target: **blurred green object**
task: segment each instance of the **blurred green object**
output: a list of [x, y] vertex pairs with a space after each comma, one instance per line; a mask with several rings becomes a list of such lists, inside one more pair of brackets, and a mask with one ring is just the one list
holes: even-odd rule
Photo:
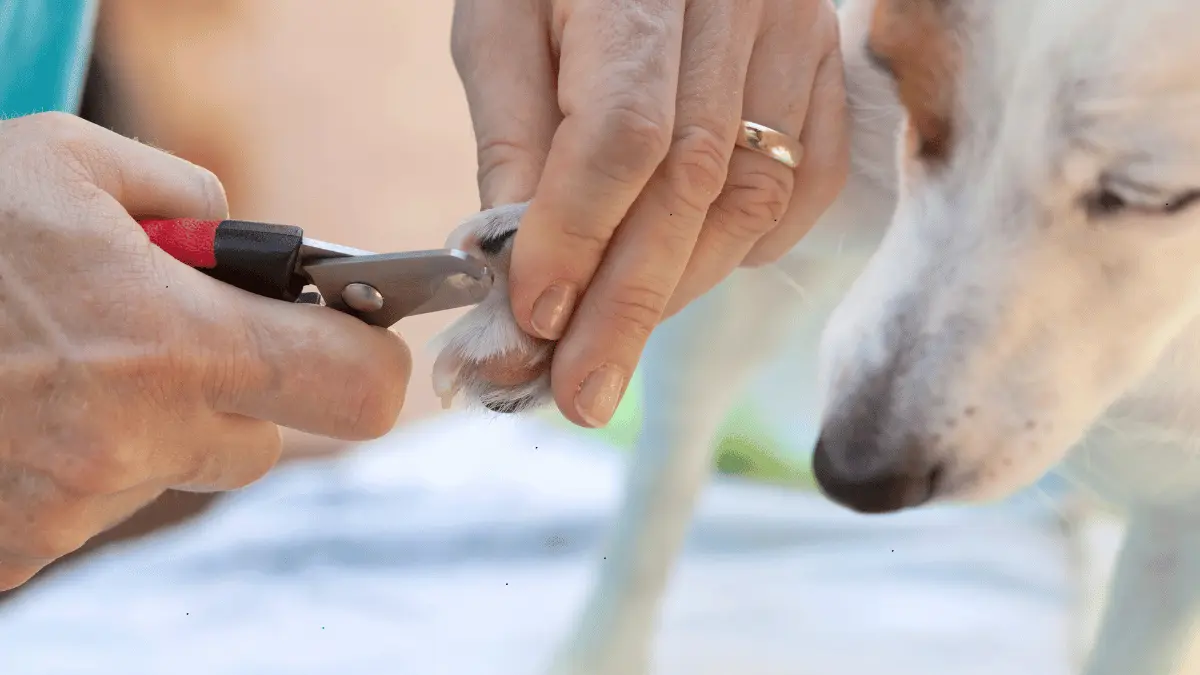
[[53, 110], [75, 113], [78, 109], [90, 60], [98, 0], [0, 0], [0, 119]]
[[[780, 442], [765, 431], [766, 427], [753, 406], [743, 400], [730, 411], [718, 434], [715, 464], [718, 472], [754, 481], [797, 488], [812, 489], [815, 483], [807, 462], [800, 464], [782, 452]], [[626, 451], [633, 450], [644, 414], [640, 372], [635, 372], [628, 390], [613, 419], [605, 429], [579, 431], [584, 434], [595, 436]], [[556, 419], [562, 420], [561, 416], [555, 415]]]

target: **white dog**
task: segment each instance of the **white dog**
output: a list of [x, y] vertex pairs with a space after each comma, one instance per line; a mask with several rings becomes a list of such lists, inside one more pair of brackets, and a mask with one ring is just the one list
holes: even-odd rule
[[[1200, 612], [1200, 463], [1193, 461], [1200, 425], [1200, 354], [1200, 117], [1192, 106], [1200, 100], [1200, 3], [1184, 0], [848, 0], [840, 13], [852, 117], [852, 176], [843, 194], [785, 263], [801, 293], [770, 270], [742, 270], [657, 331], [645, 358], [647, 415], [612, 542], [584, 615], [552, 669], [574, 675], [634, 675], [647, 671], [658, 607], [695, 503], [710, 471], [715, 428], [740, 387], [783, 338], [810, 344], [813, 390], [797, 392], [797, 415], [821, 416], [813, 468], [826, 495], [859, 512], [887, 512], [938, 500], [998, 498], [1031, 483], [1062, 459], [1101, 494], [1129, 511], [1130, 527], [1087, 675], [1181, 675]], [[513, 323], [505, 294], [498, 292], [448, 330], [435, 380], [445, 395], [459, 388], [495, 410], [516, 411], [549, 401], [547, 378], [515, 388], [493, 388], [473, 374], [476, 364], [501, 352], [520, 350], [534, 363], [546, 363], [550, 346], [525, 338]], [[487, 252], [501, 268], [523, 207], [511, 206], [482, 213], [463, 224], [450, 243]]]

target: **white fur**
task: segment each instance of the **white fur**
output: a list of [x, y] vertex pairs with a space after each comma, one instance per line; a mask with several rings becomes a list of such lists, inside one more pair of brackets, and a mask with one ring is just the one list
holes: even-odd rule
[[[797, 415], [822, 415], [827, 427], [854, 422], [854, 404], [882, 380], [896, 394], [872, 421], [880, 430], [871, 454], [900, 453], [897, 439], [919, 439], [920, 461], [946, 466], [936, 499], [1004, 496], [1036, 479], [1064, 457], [1088, 485], [1131, 512], [1130, 533], [1113, 581], [1111, 604], [1100, 630], [1087, 675], [1183, 675], [1200, 607], [1200, 461], [1194, 461], [1200, 418], [1188, 414], [1200, 404], [1200, 207], [1164, 217], [1129, 214], [1098, 220], [1078, 206], [1105, 170], [1180, 192], [1200, 184], [1200, 120], [1191, 106], [1200, 99], [1200, 43], [1191, 39], [1200, 25], [1200, 5], [1184, 0], [1004, 0], [950, 0], [961, 13], [966, 66], [960, 80], [955, 142], [949, 170], [932, 173], [896, 153], [902, 116], [887, 78], [868, 66], [861, 49], [873, 0], [846, 0], [841, 16], [852, 124], [852, 175], [844, 193], [780, 267], [795, 271], [789, 284], [770, 270], [742, 270], [656, 331], [644, 361], [648, 404], [620, 514], [586, 610], [550, 670], [559, 675], [636, 675], [647, 672], [659, 606], [695, 502], [709, 475], [716, 423], [747, 380], [784, 338], [811, 345], [814, 388], [797, 393]], [[448, 330], [447, 370], [459, 371], [471, 397], [491, 403], [509, 396], [549, 401], [546, 378], [519, 390], [489, 388], [470, 368], [491, 356], [513, 349], [544, 365], [550, 349], [515, 332], [506, 294], [498, 293]], [[517, 227], [522, 206], [480, 214], [461, 227], [453, 242], [470, 247], [472, 235]], [[900, 359], [905, 366], [885, 377], [880, 373]]]
[[[1110, 174], [1162, 187], [1170, 196], [1200, 185], [1200, 116], [1181, 111], [1184, 101], [1200, 101], [1199, 44], [1180, 38], [1179, 26], [1200, 27], [1200, 6], [1173, 0], [1150, 0], [1138, 3], [957, 0], [970, 26], [962, 37], [968, 56], [958, 89], [961, 100], [954, 149], [947, 166], [931, 171], [912, 159], [901, 159], [904, 185], [893, 222], [878, 251], [830, 321], [825, 336], [822, 373], [830, 425], [855, 423], [846, 411], [880, 389], [879, 378], [887, 379], [892, 405], [875, 413], [879, 420], [877, 455], [900, 453], [904, 444], [921, 446], [921, 463], [940, 462], [945, 470], [937, 498], [996, 497], [1036, 480], [1093, 428], [1092, 448], [1121, 446], [1120, 457], [1131, 458], [1128, 442], [1174, 445], [1194, 437], [1200, 418], [1187, 419], [1187, 411], [1200, 401], [1196, 320], [1200, 305], [1200, 207], [1172, 215], [1090, 216], [1081, 204]], [[1135, 476], [1119, 473], [1121, 493], [1164, 490], [1161, 474], [1135, 486], [1146, 470], [1131, 461]], [[1178, 45], [1174, 61], [1161, 55], [1164, 40]], [[1184, 482], [1200, 486], [1200, 472]]]
[[[467, 400], [491, 407], [500, 406], [504, 412], [518, 412], [544, 404], [550, 400], [549, 360], [552, 353], [552, 343], [530, 337], [516, 324], [511, 315], [507, 273], [511, 240], [498, 255], [486, 256], [495, 275], [493, 288], [487, 298], [433, 340], [433, 345], [441, 351], [433, 367], [434, 389], [446, 402], [461, 391]], [[511, 235], [516, 229], [527, 205], [516, 204], [498, 207], [481, 213], [465, 221], [448, 238], [446, 246], [483, 255], [480, 246], [484, 240]], [[541, 369], [541, 375], [524, 384], [502, 387], [493, 386], [478, 371], [482, 364], [513, 354], [522, 355], [524, 364], [531, 369]]]

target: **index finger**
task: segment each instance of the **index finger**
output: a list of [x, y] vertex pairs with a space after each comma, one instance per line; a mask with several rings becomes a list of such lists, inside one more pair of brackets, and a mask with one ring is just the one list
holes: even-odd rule
[[540, 182], [515, 238], [509, 286], [515, 318], [526, 332], [549, 340], [562, 335], [577, 300], [591, 280], [618, 225], [666, 155], [672, 134], [683, 30], [684, 0], [591, 0], [572, 7], [565, 19], [560, 52], [559, 105], [564, 117], [552, 141]]
[[93, 185], [113, 198], [132, 215], [176, 216], [218, 220], [228, 217], [228, 205], [223, 187], [217, 177], [209, 171], [186, 160], [65, 113], [42, 113], [3, 121], [5, 133], [37, 139], [36, 152], [57, 159], [56, 167], [72, 172], [83, 182]]

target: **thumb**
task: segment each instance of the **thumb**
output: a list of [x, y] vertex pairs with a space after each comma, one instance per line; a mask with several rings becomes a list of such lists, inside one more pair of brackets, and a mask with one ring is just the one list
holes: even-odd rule
[[243, 321], [245, 341], [224, 358], [214, 358], [207, 380], [211, 406], [216, 410], [269, 421], [300, 431], [346, 440], [375, 439], [391, 430], [402, 408], [412, 366], [410, 350], [397, 333], [366, 324], [350, 316], [322, 306], [284, 303], [245, 293], [205, 277], [202, 282], [211, 282], [213, 294], [225, 293], [220, 302]]
[[563, 119], [557, 105], [554, 62], [550, 47], [550, 11], [546, 2], [523, 0], [519, 2], [497, 2], [493, 0], [457, 0], [455, 7], [452, 31], [452, 52], [456, 68], [463, 83], [475, 132], [481, 205], [485, 209], [504, 204], [528, 201], [533, 195], [541, 175], [554, 132]]

